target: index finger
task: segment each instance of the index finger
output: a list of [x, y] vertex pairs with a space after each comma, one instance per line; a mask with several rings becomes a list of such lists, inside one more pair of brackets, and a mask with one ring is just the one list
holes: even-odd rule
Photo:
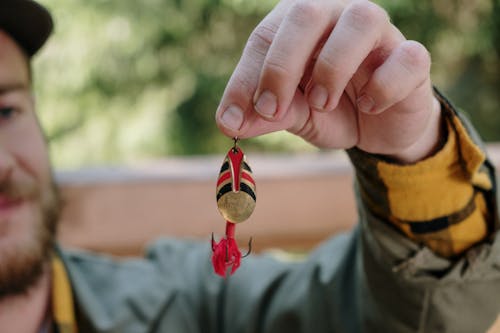
[[254, 30], [250, 36], [244, 49], [241, 57], [227, 85], [222, 97], [216, 113], [216, 122], [223, 133], [231, 137], [240, 136], [248, 127], [248, 122], [257, 117], [253, 111], [253, 97], [258, 85], [261, 68], [270, 46], [283, 19], [287, 8], [293, 0], [286, 0], [280, 2], [261, 22]]

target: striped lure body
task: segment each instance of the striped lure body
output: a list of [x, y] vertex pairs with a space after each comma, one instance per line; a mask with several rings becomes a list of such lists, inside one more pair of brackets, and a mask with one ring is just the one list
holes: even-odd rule
[[[215, 273], [225, 278], [236, 271], [240, 265], [242, 256], [235, 239], [235, 228], [236, 224], [247, 220], [254, 210], [256, 202], [256, 188], [251, 169], [247, 163], [243, 151], [236, 145], [237, 139], [235, 139], [235, 145], [228, 152], [221, 168], [217, 182], [216, 196], [218, 209], [226, 221], [226, 228], [225, 237], [221, 239], [218, 243], [212, 238], [212, 262]], [[249, 245], [249, 251], [247, 254], [251, 252], [251, 239]]]
[[217, 186], [216, 196], [218, 209], [223, 217], [227, 220], [233, 223], [239, 223], [244, 221], [249, 218], [255, 208], [256, 200], [256, 188], [251, 169], [247, 163], [243, 152], [240, 147], [235, 146], [229, 150], [220, 171]]

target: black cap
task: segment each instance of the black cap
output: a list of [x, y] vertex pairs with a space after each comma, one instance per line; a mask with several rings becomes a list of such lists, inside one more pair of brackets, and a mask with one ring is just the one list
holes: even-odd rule
[[44, 44], [50, 35], [53, 29], [53, 21], [51, 16], [47, 9], [34, 1], [28, 0], [0, 0], [0, 30], [3, 30], [11, 36], [25, 51], [29, 57], [33, 56]]

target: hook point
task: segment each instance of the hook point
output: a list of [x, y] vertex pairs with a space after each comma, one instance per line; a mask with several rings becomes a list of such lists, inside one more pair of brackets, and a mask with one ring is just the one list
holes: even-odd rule
[[245, 258], [251, 254], [252, 250], [252, 240], [253, 240], [251, 236], [248, 243], [248, 250], [246, 254], [241, 257], [244, 258]]

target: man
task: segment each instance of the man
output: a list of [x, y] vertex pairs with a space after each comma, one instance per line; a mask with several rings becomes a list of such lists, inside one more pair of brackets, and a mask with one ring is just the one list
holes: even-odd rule
[[347, 149], [356, 171], [360, 223], [353, 233], [335, 237], [317, 249], [304, 263], [281, 263], [269, 257], [250, 257], [233, 277], [223, 280], [211, 271], [208, 245], [175, 240], [163, 240], [150, 247], [146, 259], [119, 262], [108, 257], [62, 251], [53, 243], [58, 207], [46, 146], [35, 114], [28, 63], [52, 31], [51, 14], [31, 0], [3, 0], [0, 6], [0, 181], [0, 327], [3, 332], [376, 332], [484, 332], [492, 326], [500, 312], [500, 299], [493, 294], [500, 286], [499, 243], [496, 239], [497, 213], [493, 170], [478, 144], [476, 135], [441, 95], [432, 89], [429, 72], [430, 58], [423, 45], [405, 39], [380, 7], [368, 1], [316, 1], [282, 0], [252, 33], [239, 63], [224, 92], [216, 119], [223, 133], [232, 136], [246, 137], [286, 129], [318, 146]]

